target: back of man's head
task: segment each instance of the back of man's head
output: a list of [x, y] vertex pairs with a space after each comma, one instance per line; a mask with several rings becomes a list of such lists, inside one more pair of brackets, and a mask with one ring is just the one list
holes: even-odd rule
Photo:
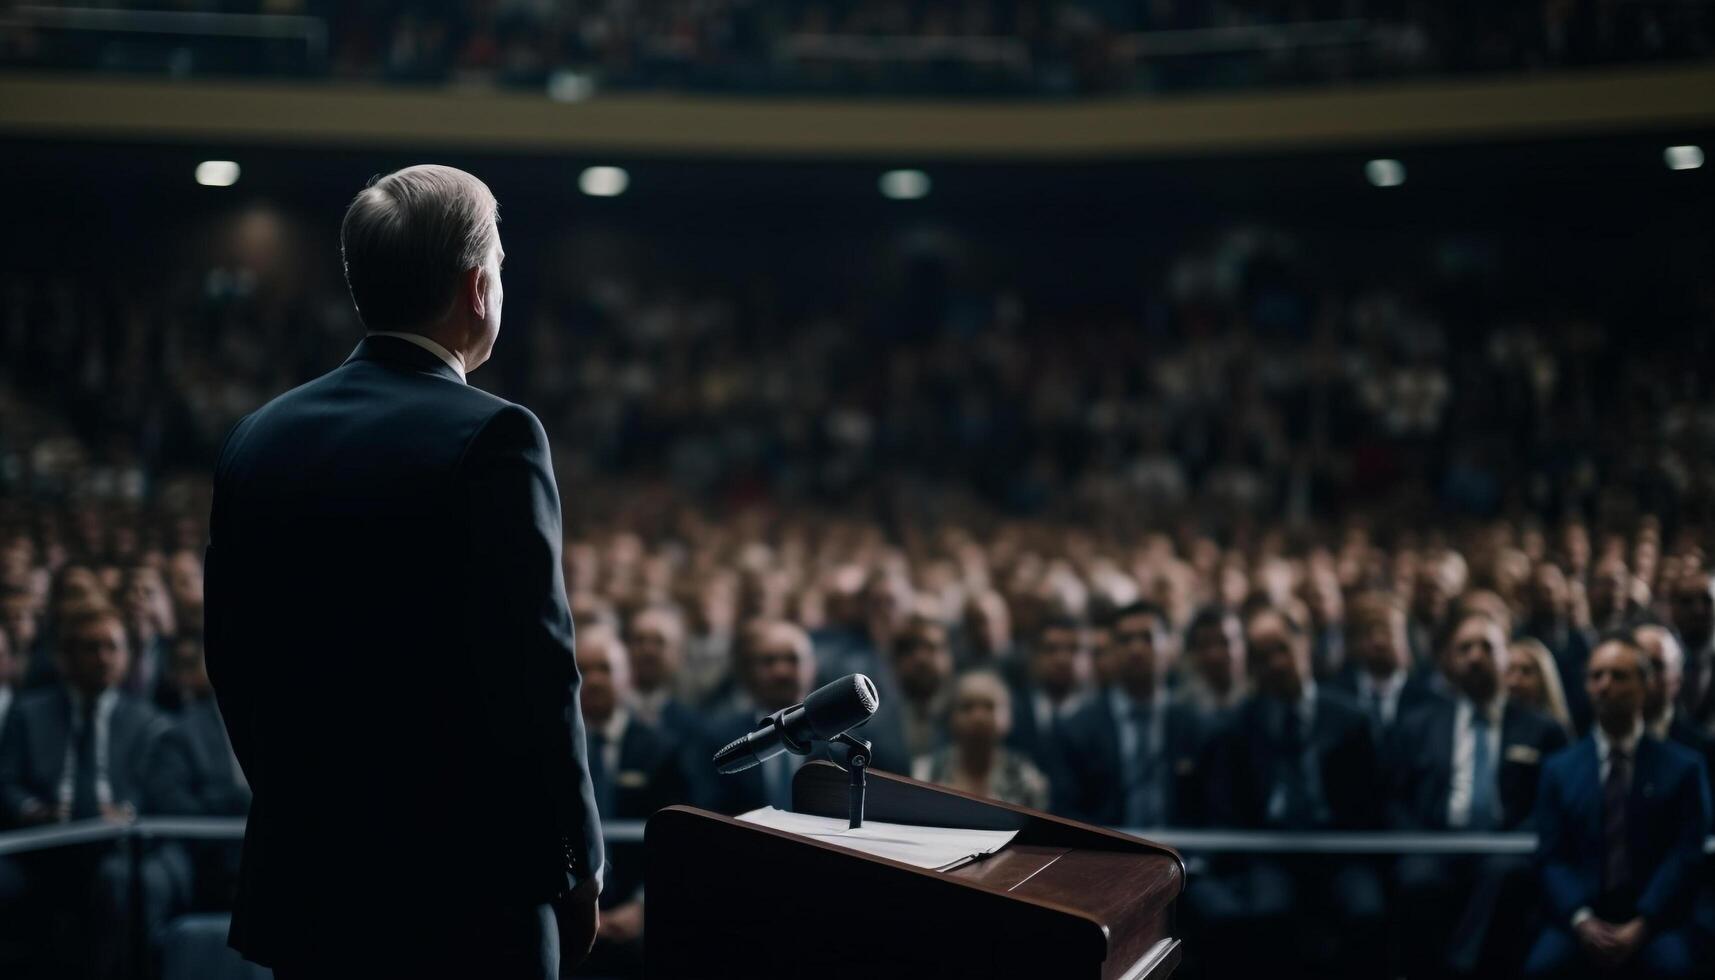
[[460, 274], [483, 264], [495, 240], [498, 204], [485, 183], [464, 171], [440, 165], [418, 165], [375, 178], [351, 202], [341, 226], [341, 241], [345, 275], [352, 299], [366, 328], [373, 331], [406, 330], [434, 323], [450, 309], [458, 294]]

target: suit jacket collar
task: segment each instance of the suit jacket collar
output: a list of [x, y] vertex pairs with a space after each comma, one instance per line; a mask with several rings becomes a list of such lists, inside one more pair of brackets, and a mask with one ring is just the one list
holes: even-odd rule
[[370, 335], [363, 338], [345, 363], [362, 360], [374, 361], [405, 370], [435, 375], [456, 383], [465, 383], [453, 368], [433, 353], [409, 341], [395, 337]]

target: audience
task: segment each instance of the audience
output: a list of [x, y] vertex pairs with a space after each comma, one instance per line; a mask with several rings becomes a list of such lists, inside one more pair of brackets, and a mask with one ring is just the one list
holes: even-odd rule
[[1560, 674], [1554, 658], [1542, 641], [1528, 636], [1511, 642], [1504, 682], [1509, 699], [1549, 717], [1559, 724], [1569, 738], [1576, 732], [1561, 684]]
[[982, 669], [960, 674], [954, 683], [948, 743], [915, 761], [911, 773], [917, 779], [937, 783], [968, 793], [1034, 809], [1045, 809], [1049, 802], [1049, 779], [1027, 757], [1007, 747], [1005, 741], [1012, 722], [1012, 703], [1005, 685], [997, 675]]
[[1591, 736], [1547, 762], [1536, 810], [1542, 889], [1548, 922], [1530, 950], [1525, 973], [1542, 977], [1603, 976], [1619, 972], [1650, 977], [1692, 977], [1706, 970], [1707, 962], [1692, 924], [1705, 838], [1711, 825], [1711, 799], [1702, 761], [1691, 750], [1651, 735], [1644, 720], [1652, 669], [1651, 660], [1628, 633], [1605, 634], [1590, 657], [1586, 684], [1598, 723]]

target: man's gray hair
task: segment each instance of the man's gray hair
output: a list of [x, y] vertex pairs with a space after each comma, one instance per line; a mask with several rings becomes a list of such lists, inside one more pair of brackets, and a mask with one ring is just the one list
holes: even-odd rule
[[473, 175], [448, 166], [418, 165], [373, 178], [351, 203], [342, 222], [341, 241], [345, 278], [358, 313], [369, 331], [421, 328], [445, 314], [455, 299], [461, 274], [484, 263], [497, 238], [498, 204], [488, 187]]

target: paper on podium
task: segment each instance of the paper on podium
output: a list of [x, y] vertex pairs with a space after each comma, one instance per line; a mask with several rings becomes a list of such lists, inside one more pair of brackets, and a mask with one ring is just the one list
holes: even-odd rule
[[971, 860], [994, 853], [1011, 841], [1018, 832], [931, 827], [867, 821], [859, 828], [851, 830], [848, 819], [823, 817], [787, 811], [770, 806], [744, 813], [736, 819], [779, 830], [809, 837], [876, 856], [931, 870], [949, 870]]

